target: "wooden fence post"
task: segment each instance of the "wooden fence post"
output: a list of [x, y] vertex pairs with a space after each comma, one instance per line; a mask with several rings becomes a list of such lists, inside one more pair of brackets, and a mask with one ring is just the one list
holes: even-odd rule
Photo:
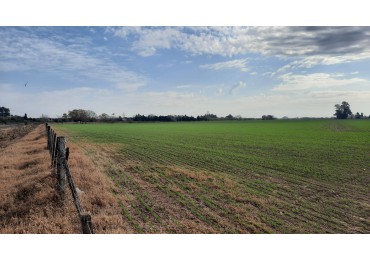
[[[80, 218], [83, 234], [94, 234], [92, 222], [90, 213], [84, 212], [73, 180], [72, 175], [69, 169], [68, 162], [66, 164], [66, 172], [67, 178], [74, 202], [75, 205]], [[69, 148], [66, 148], [66, 151], [69, 151]]]
[[65, 149], [65, 138], [63, 137], [57, 137], [57, 190], [59, 194], [62, 201], [64, 201], [66, 196], [65, 192], [66, 188], [66, 170]]
[[51, 146], [50, 129], [51, 129], [49, 125], [47, 125], [47, 132], [48, 142], [47, 147], [49, 151], [49, 154], [52, 154], [50, 152]]
[[53, 129], [50, 129], [50, 156], [52, 156], [53, 150], [53, 145], [54, 139], [53, 141], [54, 136], [53, 131], [54, 133]]
[[80, 215], [80, 219], [81, 221], [83, 234], [94, 234], [92, 226], [91, 217], [92, 216], [88, 213], [83, 213]]
[[55, 164], [56, 150], [57, 152], [56, 143], [57, 139], [56, 134], [54, 131], [53, 137], [52, 148], [51, 163], [52, 168]]

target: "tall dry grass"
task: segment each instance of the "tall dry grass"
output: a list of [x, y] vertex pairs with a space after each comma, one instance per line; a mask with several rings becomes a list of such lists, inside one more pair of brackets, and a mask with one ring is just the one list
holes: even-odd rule
[[[76, 209], [69, 194], [65, 203], [61, 203], [56, 192], [56, 182], [55, 173], [50, 166], [50, 158], [46, 147], [47, 141], [44, 126], [41, 125], [23, 137], [14, 139], [4, 147], [0, 148], [0, 233], [81, 233], [81, 227]], [[80, 196], [84, 209], [91, 212], [94, 226], [96, 233], [121, 233], [130, 232], [128, 225], [123, 221], [111, 191], [111, 185], [107, 177], [103, 175], [94, 167], [92, 162], [74, 145], [70, 144], [70, 158], [69, 163], [76, 185], [81, 191]]]
[[67, 145], [70, 149], [69, 161], [68, 161], [70, 169], [72, 173], [76, 187], [82, 191], [79, 195], [83, 208], [91, 213], [94, 229], [96, 233], [134, 233], [128, 222], [122, 217], [121, 210], [114, 195], [113, 196], [114, 185], [108, 176], [102, 173], [95, 165], [90, 158], [86, 156], [82, 150], [76, 145], [67, 141]]
[[49, 156], [46, 147], [46, 137], [41, 125], [23, 137], [15, 139], [9, 144], [5, 148], [1, 148], [0, 159], [0, 233], [79, 233], [78, 219], [74, 217], [72, 205], [68, 203], [64, 206], [60, 204], [55, 191], [55, 177], [51, 172]]

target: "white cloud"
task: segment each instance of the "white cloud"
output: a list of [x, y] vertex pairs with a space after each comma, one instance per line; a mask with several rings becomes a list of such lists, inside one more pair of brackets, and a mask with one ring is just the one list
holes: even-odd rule
[[370, 91], [354, 91], [350, 90], [344, 91], [326, 90], [328, 91], [313, 91], [308, 95], [312, 98], [317, 100], [324, 99], [351, 99], [364, 100], [369, 100], [370, 98]]
[[95, 55], [94, 50], [89, 44], [90, 40], [81, 38], [69, 39], [58, 36], [54, 39], [53, 37], [39, 37], [36, 33], [9, 28], [0, 30], [0, 38], [3, 39], [0, 43], [0, 72], [36, 70], [53, 73], [64, 79], [73, 77], [77, 78], [86, 77], [90, 79], [96, 79], [112, 83], [118, 87], [125, 85], [138, 85], [142, 86], [146, 84], [146, 78], [143, 76], [122, 66], [117, 64], [111, 60], [107, 56], [101, 57]]
[[177, 89], [188, 89], [192, 87], [192, 85], [186, 84], [184, 85], [180, 85], [174, 87]]
[[174, 46], [179, 40], [180, 42], [183, 35], [178, 28], [168, 27], [151, 29], [143, 27], [123, 27], [118, 29], [114, 32], [115, 36], [121, 37], [127, 39], [131, 35], [137, 36], [137, 40], [133, 42], [132, 46], [132, 50], [137, 52], [140, 55], [145, 57], [154, 55], [157, 49], [168, 49]]
[[123, 90], [127, 92], [133, 92], [140, 88], [141, 87], [145, 85], [145, 84], [141, 82], [138, 82], [134, 83], [119, 83], [117, 84], [117, 88]]
[[127, 37], [131, 34], [140, 33], [141, 29], [141, 27], [135, 26], [127, 26], [125, 27], [121, 27], [117, 29], [116, 27], [108, 27], [106, 31], [107, 33], [111, 32], [112, 33], [116, 36], [127, 39]]
[[231, 94], [235, 94], [239, 92], [239, 91], [247, 86], [245, 82], [239, 81], [238, 83], [234, 84], [231, 88], [229, 92]]
[[147, 57], [154, 55], [156, 53], [156, 49], [153, 47], [146, 47], [142, 49], [138, 48], [134, 48], [134, 49], [138, 49], [138, 53], [140, 56]]
[[279, 77], [282, 81], [282, 83], [274, 87], [273, 90], [278, 91], [295, 91], [308, 90], [320, 88], [336, 88], [340, 87], [358, 85], [368, 83], [369, 85], [369, 81], [359, 78], [343, 78], [343, 75], [339, 74], [316, 73], [312, 74], [304, 75], [297, 75], [288, 73], [282, 75]]
[[230, 60], [228, 61], [209, 64], [200, 65], [200, 68], [205, 69], [219, 70], [226, 69], [238, 69], [245, 72], [250, 70], [246, 67], [247, 59], [233, 59], [235, 60]]
[[282, 57], [297, 57], [302, 58], [316, 56], [315, 60], [305, 61], [307, 66], [320, 62], [327, 64], [331, 64], [359, 59], [370, 58], [370, 29], [366, 27], [276, 27], [154, 27], [150, 28], [144, 27], [126, 27], [115, 29], [114, 35], [127, 39], [130, 34], [136, 39], [132, 45], [132, 49], [143, 55], [152, 55], [159, 49], [165, 49], [174, 48], [179, 49], [194, 55], [211, 54], [225, 56], [231, 56], [250, 53], [259, 53], [265, 55], [272, 55]]
[[285, 71], [300, 68], [311, 68], [318, 65], [332, 65], [352, 62], [370, 58], [370, 52], [364, 52], [364, 53], [358, 55], [354, 55], [332, 56], [315, 56], [307, 57], [293, 61], [282, 67], [277, 70], [277, 73], [281, 73]]

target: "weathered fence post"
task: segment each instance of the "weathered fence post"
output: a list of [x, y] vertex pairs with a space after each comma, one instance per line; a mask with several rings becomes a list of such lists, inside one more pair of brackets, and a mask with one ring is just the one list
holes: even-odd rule
[[55, 131], [53, 135], [52, 149], [51, 162], [51, 164], [52, 168], [55, 164], [56, 150], [57, 152], [56, 145], [56, 141], [57, 139]]
[[91, 217], [92, 216], [88, 213], [82, 213], [80, 216], [82, 227], [83, 234], [94, 234], [92, 226]]
[[66, 160], [68, 163], [69, 155], [69, 147], [67, 147], [66, 150]]
[[65, 138], [63, 137], [57, 137], [57, 186], [57, 190], [62, 201], [66, 200], [65, 199], [66, 181], [66, 170], [65, 149]]
[[50, 149], [49, 153], [50, 151], [50, 156], [52, 156], [53, 150], [54, 146], [53, 148], [54, 138], [53, 140], [54, 136], [53, 131], [54, 133], [53, 129], [50, 129]]
[[51, 148], [51, 142], [50, 133], [50, 129], [51, 129], [49, 125], [47, 125], [47, 134], [48, 140], [47, 149], [49, 150], [49, 154], [51, 154], [50, 150]]

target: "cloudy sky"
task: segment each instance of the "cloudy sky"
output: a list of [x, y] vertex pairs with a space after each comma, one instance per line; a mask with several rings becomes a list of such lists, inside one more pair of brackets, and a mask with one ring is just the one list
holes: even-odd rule
[[370, 27], [294, 27], [0, 27], [0, 106], [9, 107], [12, 114], [36, 117], [46, 114], [52, 117], [59, 116], [75, 108], [89, 109], [99, 113], [132, 116], [138, 113], [162, 115], [174, 114], [199, 115], [208, 112], [223, 116], [230, 114], [246, 117], [260, 117], [264, 114], [272, 114], [278, 117], [301, 117], [305, 116], [328, 117], [333, 116], [335, 104], [345, 100], [349, 102], [353, 112], [370, 113]]

